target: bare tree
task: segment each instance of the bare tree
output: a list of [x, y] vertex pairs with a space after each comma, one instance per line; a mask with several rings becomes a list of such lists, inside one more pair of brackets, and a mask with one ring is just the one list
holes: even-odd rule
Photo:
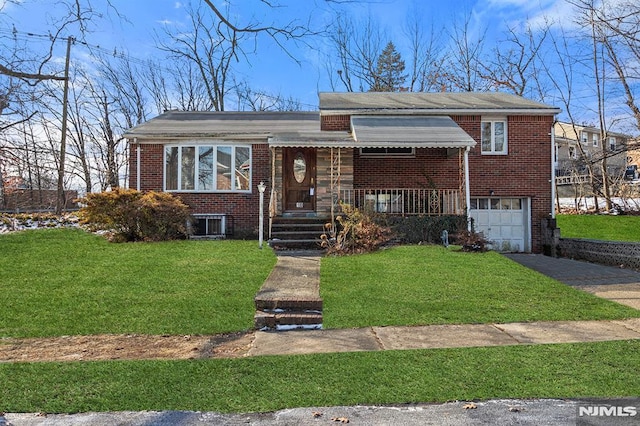
[[375, 77], [378, 58], [383, 49], [384, 33], [369, 15], [366, 21], [356, 22], [345, 16], [337, 16], [334, 25], [329, 34], [331, 48], [335, 53], [338, 64], [331, 67], [336, 70], [337, 78], [346, 90], [350, 92], [359, 91], [366, 91], [375, 86]]
[[549, 32], [548, 26], [534, 30], [528, 25], [522, 34], [512, 28], [507, 28], [506, 40], [495, 45], [491, 58], [486, 64], [480, 63], [483, 78], [489, 81], [492, 87], [498, 90], [506, 90], [520, 96], [524, 96], [533, 90], [532, 86], [538, 77], [539, 61], [540, 63], [539, 53]]
[[481, 72], [484, 56], [486, 28], [472, 29], [472, 15], [468, 13], [455, 20], [449, 33], [449, 53], [447, 57], [445, 71], [438, 79], [440, 85], [448, 90], [468, 92], [479, 91], [486, 91], [490, 85], [488, 81], [484, 79]]

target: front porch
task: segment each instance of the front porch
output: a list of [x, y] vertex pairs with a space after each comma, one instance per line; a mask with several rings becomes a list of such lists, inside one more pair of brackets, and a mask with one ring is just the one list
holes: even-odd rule
[[465, 215], [464, 191], [454, 189], [395, 188], [374, 188], [370, 189], [341, 189], [336, 194], [336, 202], [330, 213], [323, 211], [285, 212], [269, 218], [268, 237], [271, 247], [283, 249], [320, 249], [321, 235], [327, 232], [326, 224], [334, 225], [336, 216], [342, 213], [340, 204], [344, 203], [370, 214], [396, 216], [430, 216]]

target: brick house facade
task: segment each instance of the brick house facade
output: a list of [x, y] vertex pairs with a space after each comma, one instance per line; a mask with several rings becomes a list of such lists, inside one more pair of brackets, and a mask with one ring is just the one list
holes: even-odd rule
[[422, 214], [466, 214], [473, 218], [476, 229], [485, 233], [494, 243], [494, 248], [507, 251], [542, 251], [540, 219], [552, 214], [553, 139], [552, 130], [557, 109], [516, 96], [496, 93], [320, 93], [320, 112], [247, 112], [209, 113], [169, 112], [132, 129], [125, 135], [130, 143], [130, 187], [142, 190], [171, 191], [183, 199], [197, 216], [224, 220], [224, 234], [240, 237], [255, 235], [258, 228], [259, 193], [256, 189], [259, 182], [265, 182], [265, 217], [316, 216], [332, 218], [339, 208], [338, 201], [373, 209], [379, 213], [403, 215]]

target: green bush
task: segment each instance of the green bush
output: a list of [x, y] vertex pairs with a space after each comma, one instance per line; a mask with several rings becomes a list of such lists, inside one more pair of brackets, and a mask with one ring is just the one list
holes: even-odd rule
[[447, 215], [445, 216], [419, 216], [397, 217], [392, 216], [385, 219], [378, 219], [384, 221], [384, 225], [389, 226], [394, 232], [401, 243], [412, 244], [423, 243], [440, 244], [442, 232], [446, 230], [450, 236], [467, 229], [467, 220], [466, 216], [454, 215]]
[[160, 241], [186, 238], [187, 234], [187, 224], [190, 219], [189, 208], [177, 198], [168, 193], [150, 192], [143, 193], [138, 191], [125, 189], [117, 189], [110, 192], [92, 193], [79, 201], [86, 206], [80, 210], [79, 215], [82, 223], [86, 225], [92, 230], [101, 230], [111, 232], [113, 241]]

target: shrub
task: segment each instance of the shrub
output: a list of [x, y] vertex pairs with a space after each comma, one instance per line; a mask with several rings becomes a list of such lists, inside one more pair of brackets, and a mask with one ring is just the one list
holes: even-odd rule
[[461, 245], [462, 251], [469, 252], [484, 252], [488, 250], [487, 246], [490, 242], [484, 236], [484, 234], [466, 230], [457, 233], [455, 237], [457, 244]]
[[384, 223], [392, 229], [402, 243], [413, 244], [423, 243], [436, 244], [441, 244], [441, 237], [444, 230], [448, 231], [449, 235], [453, 235], [467, 228], [467, 220], [466, 216], [454, 215], [448, 215], [444, 216], [428, 216], [388, 217]]
[[112, 240], [119, 241], [159, 241], [185, 238], [187, 234], [187, 224], [190, 217], [188, 207], [177, 198], [167, 193], [149, 192], [143, 193], [138, 191], [125, 189], [117, 189], [111, 192], [91, 193], [79, 201], [86, 206], [78, 212], [82, 223], [87, 225], [90, 230], [100, 230], [107, 231], [113, 234]]
[[391, 240], [393, 235], [391, 229], [376, 223], [370, 215], [363, 212], [346, 204], [341, 203], [343, 215], [336, 216], [337, 225], [337, 229], [331, 230], [331, 224], [327, 224], [330, 232], [322, 235], [322, 247], [327, 248], [327, 254], [343, 255], [350, 254], [371, 252], [376, 250]]

